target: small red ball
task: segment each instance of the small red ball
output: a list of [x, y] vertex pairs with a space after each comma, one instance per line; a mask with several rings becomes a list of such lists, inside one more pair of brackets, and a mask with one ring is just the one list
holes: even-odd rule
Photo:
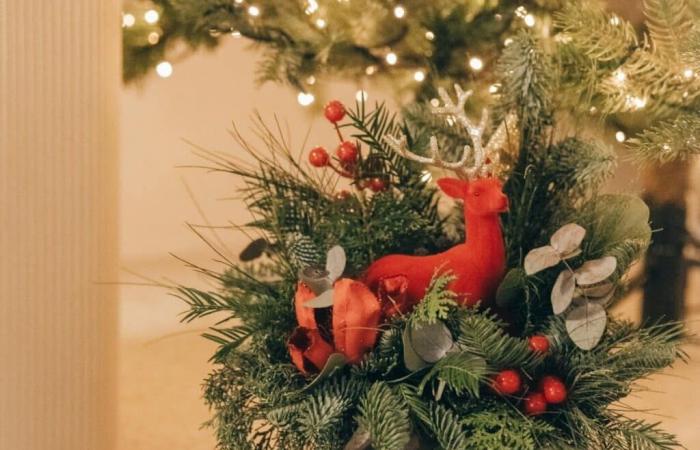
[[550, 345], [549, 339], [543, 335], [534, 335], [529, 338], [529, 342], [528, 342], [530, 350], [534, 352], [541, 353], [546, 353], [549, 351]]
[[335, 194], [335, 199], [338, 201], [343, 201], [349, 199], [352, 195], [349, 191], [345, 190], [342, 190]]
[[544, 395], [540, 392], [530, 392], [524, 397], [523, 402], [524, 409], [526, 413], [531, 416], [538, 415], [544, 413], [547, 409], [547, 403]]
[[328, 153], [324, 148], [319, 146], [312, 149], [309, 154], [309, 161], [313, 166], [318, 167], [325, 167], [329, 162], [329, 157]]
[[337, 147], [336, 154], [342, 164], [353, 164], [357, 161], [358, 151], [357, 145], [350, 141], [344, 141]]
[[559, 404], [564, 402], [567, 397], [567, 390], [565, 385], [560, 378], [550, 375], [543, 377], [539, 383], [539, 387], [543, 394], [548, 404]]
[[346, 113], [344, 105], [340, 101], [336, 100], [333, 100], [326, 104], [324, 111], [324, 115], [330, 122], [334, 124], [343, 119]]
[[369, 185], [370, 189], [374, 192], [380, 192], [386, 189], [387, 188], [387, 184], [382, 178], [376, 177], [374, 178], [373, 178], [369, 181]]
[[493, 388], [499, 393], [505, 395], [512, 395], [520, 391], [522, 384], [521, 375], [515, 370], [509, 369], [500, 371], [495, 377], [493, 381]]

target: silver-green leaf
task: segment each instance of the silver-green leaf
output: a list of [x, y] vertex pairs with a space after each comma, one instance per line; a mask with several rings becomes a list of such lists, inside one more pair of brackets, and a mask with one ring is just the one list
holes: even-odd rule
[[602, 337], [606, 327], [607, 317], [605, 310], [601, 305], [593, 302], [588, 302], [585, 304], [574, 308], [567, 313], [566, 318], [566, 328], [569, 335], [573, 342], [580, 348], [584, 350], [590, 350], [598, 344]]

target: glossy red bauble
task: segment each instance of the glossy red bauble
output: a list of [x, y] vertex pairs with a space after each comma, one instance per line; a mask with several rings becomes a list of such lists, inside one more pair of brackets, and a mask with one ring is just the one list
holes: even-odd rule
[[495, 377], [493, 381], [493, 388], [499, 393], [505, 395], [513, 395], [520, 391], [522, 384], [521, 376], [516, 370], [508, 369], [499, 372]]
[[540, 392], [530, 392], [524, 397], [523, 402], [523, 406], [525, 411], [527, 415], [533, 416], [541, 414], [547, 411], [547, 403], [544, 395]]
[[564, 402], [567, 397], [567, 390], [565, 385], [561, 379], [555, 376], [549, 375], [542, 378], [539, 384], [539, 386], [548, 404], [559, 404]]
[[340, 101], [336, 100], [333, 100], [326, 104], [324, 111], [324, 115], [330, 122], [334, 124], [343, 119], [346, 113], [344, 105]]
[[549, 339], [543, 335], [534, 335], [529, 338], [528, 344], [531, 351], [541, 353], [546, 353], [549, 351], [550, 345]]
[[387, 188], [387, 184], [382, 178], [374, 177], [376, 178], [372, 178], [369, 182], [369, 185], [370, 189], [374, 192], [380, 192], [386, 189]]
[[324, 148], [319, 146], [312, 149], [309, 154], [309, 161], [313, 166], [318, 167], [325, 167], [329, 162], [329, 157], [328, 153]]
[[358, 154], [358, 149], [356, 145], [352, 142], [348, 141], [343, 141], [338, 147], [336, 151], [336, 155], [339, 159], [342, 164], [353, 164], [356, 162]]

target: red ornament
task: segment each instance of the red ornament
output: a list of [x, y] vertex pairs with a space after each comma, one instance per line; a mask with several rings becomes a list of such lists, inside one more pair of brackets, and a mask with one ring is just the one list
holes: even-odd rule
[[370, 189], [375, 192], [380, 192], [386, 189], [387, 185], [387, 183], [382, 179], [378, 177], [374, 177], [376, 178], [372, 178], [369, 182]]
[[340, 101], [336, 100], [332, 100], [325, 105], [324, 111], [324, 115], [330, 122], [334, 124], [343, 119], [346, 113], [344, 105]]
[[323, 147], [319, 146], [312, 149], [309, 154], [309, 161], [313, 166], [318, 167], [325, 167], [329, 162], [329, 156], [327, 152]]
[[425, 256], [405, 255], [389, 255], [379, 259], [369, 266], [363, 278], [366, 284], [376, 292], [381, 280], [401, 275], [405, 276], [409, 282], [407, 293], [408, 304], [414, 304], [422, 299], [433, 276], [438, 268], [443, 272], [451, 272], [456, 278], [447, 288], [458, 294], [458, 301], [463, 305], [472, 306], [480, 301], [487, 306], [492, 302], [497, 288], [505, 273], [505, 250], [499, 215], [508, 209], [508, 200], [502, 191], [502, 184], [497, 178], [485, 178], [470, 180], [451, 178], [443, 178], [437, 181], [441, 190], [451, 197], [463, 200], [467, 241], [439, 254]]
[[550, 404], [559, 404], [564, 402], [567, 397], [567, 390], [565, 385], [561, 379], [555, 376], [549, 375], [543, 377], [539, 383], [539, 387], [543, 394], [546, 400]]
[[540, 392], [530, 392], [525, 396], [523, 400], [523, 404], [526, 414], [533, 416], [541, 414], [547, 411], [547, 403], [544, 395]]
[[344, 141], [337, 147], [336, 154], [342, 164], [346, 165], [355, 163], [357, 159], [358, 153], [358, 148], [353, 142], [349, 141]]
[[550, 345], [549, 339], [543, 335], [534, 335], [529, 338], [528, 344], [531, 351], [539, 353], [546, 353], [549, 351]]
[[499, 393], [505, 395], [513, 395], [520, 391], [522, 384], [521, 375], [515, 370], [509, 369], [500, 371], [495, 377], [493, 381], [493, 388]]

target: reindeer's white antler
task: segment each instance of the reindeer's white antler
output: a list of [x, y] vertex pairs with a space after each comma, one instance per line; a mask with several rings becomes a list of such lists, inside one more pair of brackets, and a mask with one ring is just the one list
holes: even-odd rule
[[[465, 113], [464, 108], [467, 100], [472, 94], [472, 90], [464, 91], [459, 85], [455, 84], [455, 89], [457, 96], [456, 104], [443, 88], [439, 88], [439, 94], [443, 102], [443, 106], [433, 108], [433, 113], [452, 117], [465, 128], [472, 142], [473, 150], [469, 145], [465, 145], [460, 159], [455, 162], [448, 162], [441, 159], [437, 141], [434, 135], [430, 139], [430, 157], [420, 156], [408, 150], [405, 136], [398, 139], [390, 135], [385, 138], [392, 149], [404, 157], [421, 163], [455, 171], [459, 177], [469, 179], [484, 176], [488, 173], [490, 166], [498, 163], [499, 157], [495, 140], [497, 133], [499, 142], [501, 141], [503, 132], [499, 128], [485, 149], [482, 142], [482, 136], [488, 124], [488, 109], [483, 110], [481, 119], [478, 125], [474, 124]], [[473, 163], [472, 167], [466, 167], [471, 155], [473, 152]]]

